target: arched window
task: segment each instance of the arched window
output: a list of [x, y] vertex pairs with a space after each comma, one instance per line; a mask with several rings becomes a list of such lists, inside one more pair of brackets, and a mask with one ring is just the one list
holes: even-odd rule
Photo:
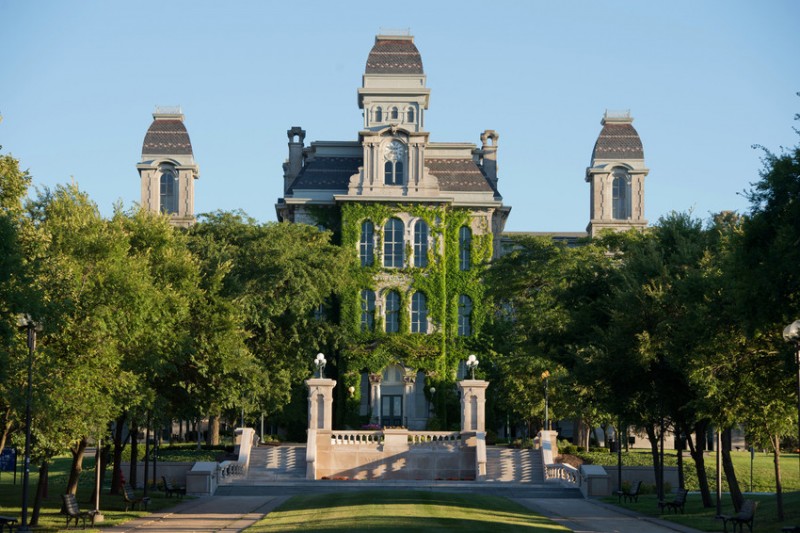
[[630, 219], [632, 214], [631, 203], [631, 181], [630, 176], [624, 169], [615, 169], [613, 174], [612, 191], [613, 195], [612, 202], [613, 211], [612, 215], [614, 219], [623, 220]]
[[161, 167], [162, 174], [160, 180], [160, 212], [170, 214], [178, 214], [179, 181], [173, 167], [165, 165]]
[[359, 246], [359, 253], [362, 266], [372, 266], [374, 263], [374, 226], [372, 222], [366, 219], [362, 224], [360, 241]]
[[409, 123], [413, 123], [414, 121], [414, 109], [412, 108], [408, 108], [407, 113], [407, 122]]
[[459, 295], [458, 312], [458, 336], [468, 336], [472, 334], [471, 321], [473, 306], [472, 299], [466, 295]]
[[404, 182], [404, 165], [406, 154], [405, 145], [396, 139], [387, 144], [384, 150], [384, 180], [386, 185], [402, 185]]
[[373, 331], [374, 329], [375, 293], [373, 291], [365, 289], [361, 291], [361, 332]]
[[398, 110], [397, 107], [393, 107], [391, 110], [391, 119], [395, 119], [395, 120], [399, 118]]
[[459, 270], [466, 271], [470, 270], [471, 264], [471, 238], [472, 234], [470, 228], [466, 226], [462, 226], [459, 231]]
[[378, 122], [383, 122], [382, 109], [381, 107], [377, 107], [375, 111], [375, 121]]
[[427, 333], [428, 328], [427, 313], [427, 302], [425, 294], [420, 292], [415, 292], [412, 297], [411, 328], [412, 333]]
[[419, 220], [415, 223], [414, 232], [414, 266], [418, 268], [425, 268], [428, 264], [428, 226], [424, 220]]
[[396, 218], [391, 218], [386, 223], [384, 227], [384, 243], [383, 266], [387, 268], [402, 268], [404, 261], [404, 244], [403, 240], [404, 226], [403, 222]]
[[395, 333], [399, 331], [400, 295], [395, 291], [391, 291], [386, 294], [385, 317], [385, 331], [388, 333]]

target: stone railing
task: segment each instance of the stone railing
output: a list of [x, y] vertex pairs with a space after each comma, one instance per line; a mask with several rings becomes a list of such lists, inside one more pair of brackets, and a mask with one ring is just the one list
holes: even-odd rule
[[558, 480], [572, 485], [579, 486], [581, 478], [577, 469], [567, 464], [553, 463], [553, 464], [544, 464], [545, 480]]
[[424, 431], [408, 432], [408, 442], [410, 446], [427, 446], [450, 445], [459, 446], [463, 445], [461, 432], [446, 432]]
[[363, 430], [359, 431], [333, 431], [331, 434], [331, 445], [335, 446], [348, 445], [377, 445], [383, 442], [383, 432], [379, 430]]

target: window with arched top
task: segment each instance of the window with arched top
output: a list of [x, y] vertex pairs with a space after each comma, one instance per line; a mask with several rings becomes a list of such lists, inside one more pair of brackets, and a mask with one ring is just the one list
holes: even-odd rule
[[160, 212], [170, 214], [178, 214], [178, 209], [179, 188], [178, 175], [174, 168], [170, 165], [162, 165], [160, 169], [161, 170], [160, 185]]
[[413, 249], [414, 255], [414, 266], [418, 268], [423, 268], [428, 266], [428, 224], [423, 220], [419, 220], [415, 223], [414, 230], [414, 245]]
[[395, 120], [399, 118], [398, 108], [396, 107], [392, 107], [391, 112], [391, 119], [395, 119]]
[[372, 266], [374, 263], [374, 226], [372, 222], [366, 219], [362, 224], [361, 231], [361, 235], [359, 245], [359, 251], [361, 266]]
[[399, 330], [400, 294], [395, 291], [390, 291], [386, 294], [385, 305], [385, 329], [386, 333], [397, 333]]
[[459, 267], [461, 271], [466, 271], [470, 270], [471, 264], [471, 245], [472, 233], [470, 228], [466, 226], [462, 226], [459, 230]]
[[472, 317], [473, 305], [472, 299], [466, 295], [460, 295], [458, 303], [458, 336], [468, 336], [472, 334], [472, 326], [471, 321]]
[[406, 149], [405, 145], [401, 142], [395, 139], [388, 143], [384, 149], [384, 181], [386, 185], [402, 185], [405, 180], [405, 171]]
[[375, 110], [375, 121], [378, 122], [382, 122], [383, 120], [383, 115], [382, 108], [378, 106]]
[[383, 266], [387, 268], [402, 268], [404, 260], [404, 224], [400, 219], [394, 218], [390, 218], [386, 223], [384, 227], [384, 237]]
[[415, 114], [414, 113], [414, 109], [412, 108], [408, 108], [407, 113], [407, 122], [409, 123], [413, 123]]
[[369, 332], [374, 331], [375, 296], [374, 292], [367, 289], [361, 290], [361, 332]]
[[618, 168], [613, 171], [612, 192], [612, 218], [619, 220], [625, 220], [631, 218], [632, 214], [631, 189], [631, 178], [626, 170]]
[[427, 333], [428, 329], [427, 310], [427, 300], [425, 294], [421, 292], [415, 292], [412, 297], [411, 324], [411, 333]]

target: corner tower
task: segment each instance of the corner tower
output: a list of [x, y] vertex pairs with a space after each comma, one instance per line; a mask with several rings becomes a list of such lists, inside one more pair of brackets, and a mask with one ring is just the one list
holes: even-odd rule
[[152, 212], [162, 212], [170, 215], [172, 225], [180, 227], [188, 227], [195, 223], [194, 210], [194, 182], [199, 176], [199, 170], [194, 160], [191, 143], [180, 107], [157, 107], [153, 115], [153, 120], [144, 138], [141, 161], [137, 165], [141, 183], [141, 205]]
[[612, 112], [607, 110], [601, 122], [603, 128], [595, 144], [590, 165], [586, 171], [586, 181], [590, 183], [590, 220], [587, 231], [591, 237], [595, 237], [603, 230], [625, 231], [633, 228], [642, 229], [646, 227], [647, 221], [644, 217], [644, 179], [650, 170], [645, 167], [642, 143], [638, 134], [632, 124], [633, 120], [629, 111], [621, 112]]

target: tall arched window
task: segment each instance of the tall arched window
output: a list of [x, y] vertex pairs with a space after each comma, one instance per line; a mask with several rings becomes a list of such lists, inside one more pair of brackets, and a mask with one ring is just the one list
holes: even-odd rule
[[375, 121], [378, 122], [383, 122], [382, 109], [381, 107], [377, 107], [375, 111]]
[[472, 299], [466, 295], [460, 295], [458, 305], [458, 336], [468, 336], [472, 334], [471, 321], [473, 306]]
[[375, 294], [373, 291], [366, 289], [361, 291], [361, 332], [374, 331]]
[[385, 331], [388, 333], [395, 333], [399, 331], [400, 296], [396, 291], [391, 291], [386, 294], [385, 317]]
[[395, 119], [395, 120], [399, 118], [398, 110], [397, 107], [393, 107], [391, 110], [391, 119]]
[[362, 266], [372, 266], [374, 263], [374, 226], [372, 222], [366, 219], [362, 224], [360, 241], [359, 246], [359, 253]]
[[412, 333], [427, 333], [428, 328], [427, 313], [427, 303], [425, 294], [420, 292], [415, 292], [412, 297], [411, 326]]
[[459, 270], [466, 271], [470, 270], [471, 264], [471, 238], [472, 234], [470, 228], [466, 226], [462, 226], [459, 231]]
[[414, 232], [414, 267], [423, 268], [428, 265], [428, 226], [424, 220], [419, 220], [415, 223]]
[[413, 123], [414, 121], [414, 109], [412, 108], [408, 108], [407, 113], [407, 122], [409, 123]]
[[161, 167], [162, 174], [160, 180], [160, 212], [170, 214], [178, 214], [179, 181], [177, 175], [173, 167], [165, 165]]
[[404, 164], [406, 156], [406, 150], [404, 144], [397, 140], [394, 140], [387, 144], [384, 150], [384, 179], [386, 185], [401, 185], [405, 182]]
[[399, 268], [403, 267], [404, 259], [404, 244], [403, 240], [404, 226], [403, 222], [396, 218], [391, 218], [386, 223], [384, 227], [384, 241], [383, 266], [387, 268]]
[[632, 213], [631, 204], [631, 181], [630, 176], [624, 169], [615, 169], [613, 174], [612, 191], [613, 195], [612, 202], [613, 211], [612, 215], [614, 219], [623, 220], [631, 218]]

